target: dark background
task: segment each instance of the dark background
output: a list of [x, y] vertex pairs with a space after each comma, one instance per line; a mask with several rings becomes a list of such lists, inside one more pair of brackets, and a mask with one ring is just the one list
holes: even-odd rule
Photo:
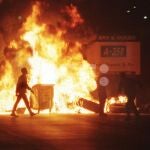
[[[88, 0], [82, 0], [82, 3], [80, 0], [80, 6], [79, 6], [82, 10], [83, 14], [90, 25], [94, 29], [96, 33], [101, 34], [119, 34], [126, 35], [131, 34], [136, 35], [141, 43], [141, 78], [145, 84], [149, 85], [150, 83], [150, 70], [149, 68], [150, 64], [149, 60], [150, 56], [150, 7], [150, 1], [148, 0], [117, 0], [92, 0], [94, 1]], [[142, 18], [146, 15], [149, 17], [146, 19]], [[127, 10], [130, 10], [130, 13], [127, 13]], [[133, 7], [136, 6], [136, 8]]]
[[[107, 34], [130, 35], [136, 35], [141, 43], [141, 78], [145, 84], [149, 86], [150, 82], [150, 71], [149, 67], [150, 63], [149, 64], [150, 52], [150, 0], [38, 0], [54, 6], [65, 5], [73, 3], [77, 6], [82, 16], [85, 20], [85, 24], [92, 28], [95, 34], [99, 35]], [[1, 20], [0, 25], [0, 32], [3, 36], [6, 43], [15, 35], [17, 29], [19, 28], [26, 17], [31, 11], [31, 5], [37, 0], [0, 0], [0, 16]], [[21, 20], [18, 19], [17, 16], [22, 16]], [[144, 19], [145, 14], [149, 18]], [[126, 13], [128, 9], [131, 13]]]

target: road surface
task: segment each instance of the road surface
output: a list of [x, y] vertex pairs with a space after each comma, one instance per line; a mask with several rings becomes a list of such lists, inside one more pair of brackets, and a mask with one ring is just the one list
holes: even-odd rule
[[17, 118], [14, 118], [8, 115], [0, 115], [0, 150], [131, 150], [146, 150], [150, 149], [150, 115], [142, 115], [140, 120], [136, 120], [132, 117], [131, 121], [125, 121], [125, 114], [110, 114], [104, 119], [100, 118], [98, 114], [46, 114], [40, 114], [33, 117], [29, 117], [28, 115], [21, 115]]

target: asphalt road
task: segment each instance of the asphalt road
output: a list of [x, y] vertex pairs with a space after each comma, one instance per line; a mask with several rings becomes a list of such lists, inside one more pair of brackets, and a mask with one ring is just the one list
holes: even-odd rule
[[136, 120], [132, 117], [130, 121], [125, 121], [125, 114], [110, 114], [104, 119], [100, 118], [98, 114], [87, 115], [79, 114], [51, 114], [45, 115], [40, 114], [33, 117], [29, 117], [28, 115], [22, 115], [17, 118], [10, 117], [9, 115], [0, 115], [0, 150], [131, 150], [146, 150], [150, 149], [150, 115], [142, 115], [140, 120]]

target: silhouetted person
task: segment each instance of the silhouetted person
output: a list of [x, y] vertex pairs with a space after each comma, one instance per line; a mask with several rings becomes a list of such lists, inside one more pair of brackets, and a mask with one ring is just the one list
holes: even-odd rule
[[25, 76], [29, 73], [28, 72], [26, 68], [22, 68], [21, 70], [22, 74], [18, 79], [18, 81], [16, 87], [16, 93], [17, 99], [13, 107], [13, 109], [11, 115], [12, 116], [13, 116], [17, 117], [16, 112], [15, 114], [17, 106], [21, 99], [21, 98], [23, 99], [26, 106], [30, 114], [30, 116], [32, 116], [36, 114], [32, 112], [29, 105], [28, 99], [26, 93], [27, 89], [31, 91], [32, 92], [33, 92], [32, 90], [28, 85], [27, 80], [27, 76]]
[[137, 95], [137, 87], [139, 86], [138, 82], [134, 79], [130, 77], [128, 77], [124, 74], [126, 73], [121, 73], [120, 79], [119, 92], [122, 92], [127, 96], [128, 100], [126, 104], [126, 108], [127, 118], [126, 117], [127, 121], [130, 117], [130, 113], [133, 112], [135, 114], [136, 118], [139, 118], [139, 113], [137, 109], [134, 101]]
[[97, 84], [98, 88], [98, 92], [99, 102], [100, 103], [99, 108], [99, 115], [103, 117], [107, 116], [106, 115], [104, 112], [105, 103], [107, 98], [106, 86], [102, 84], [104, 83], [100, 83], [102, 82], [100, 81], [102, 76], [99, 76]]

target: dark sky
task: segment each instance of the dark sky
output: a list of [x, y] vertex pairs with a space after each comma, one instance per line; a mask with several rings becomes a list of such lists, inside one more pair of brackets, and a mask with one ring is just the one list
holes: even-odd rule
[[[44, 1], [58, 5], [65, 3], [66, 4], [73, 3], [78, 6], [83, 16], [89, 24], [99, 32], [119, 32], [138, 32], [142, 34], [145, 30], [150, 30], [149, 28], [150, 22], [150, 7], [149, 9], [150, 4], [150, 0], [38, 0], [40, 1]], [[0, 0], [0, 16], [2, 16], [7, 13], [11, 13], [12, 9], [17, 13], [19, 13], [28, 7], [30, 8], [31, 3], [37, 0]], [[143, 18], [146, 14], [149, 18], [145, 20]], [[131, 13], [127, 13], [127, 10], [131, 11], [129, 12]]]
[[[80, 10], [81, 14], [85, 20], [85, 23], [91, 27], [97, 35], [98, 34], [134, 34], [138, 36], [141, 43], [141, 47], [142, 75], [145, 79], [150, 81], [149, 77], [150, 75], [149, 67], [150, 49], [150, 0], [40, 0], [51, 4], [60, 5], [68, 4], [72, 3], [78, 6], [79, 10]], [[2, 21], [6, 16], [8, 16], [12, 14], [12, 13], [15, 14], [25, 16], [31, 11], [31, 4], [37, 0], [0, 0], [0, 16]], [[0, 32], [4, 32], [4, 26], [1, 25], [3, 23], [0, 23]], [[17, 24], [18, 24], [19, 27], [19, 21]]]
[[[102, 32], [107, 33], [113, 32], [120, 33], [125, 33], [129, 32], [129, 33], [133, 32], [134, 33], [143, 34], [143, 32], [148, 33], [146, 32], [150, 33], [149, 24], [150, 26], [150, 0], [40, 0], [38, 1], [43, 1], [51, 3], [55, 3], [56, 5], [73, 3], [73, 4], [77, 5], [82, 15], [85, 19], [88, 24], [97, 32], [102, 33]], [[12, 12], [12, 10], [18, 14], [22, 12], [26, 9], [30, 9], [31, 3], [37, 0], [0, 0], [0, 14], [1, 18], [4, 14], [8, 13], [7, 14]], [[146, 19], [142, 18], [145, 16], [149, 17]], [[128, 14], [127, 11], [131, 11]]]

